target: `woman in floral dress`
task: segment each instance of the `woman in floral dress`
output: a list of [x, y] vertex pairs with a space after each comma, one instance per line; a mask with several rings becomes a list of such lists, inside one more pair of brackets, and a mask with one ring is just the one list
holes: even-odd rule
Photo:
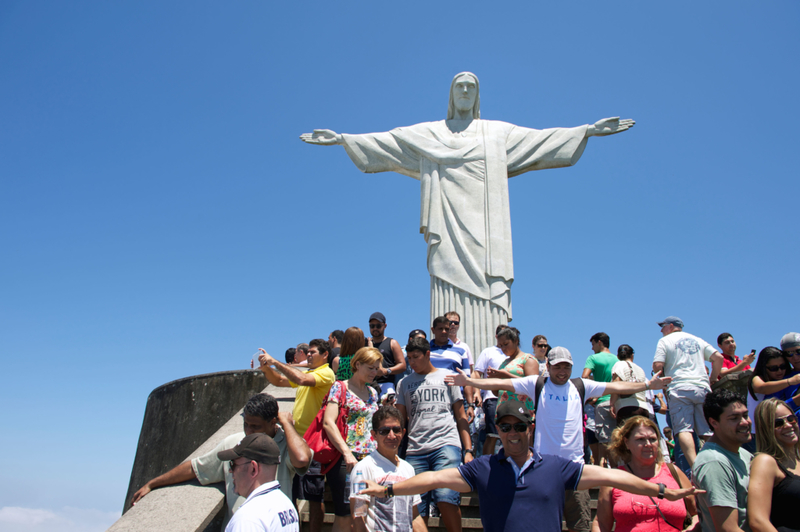
[[[361, 459], [376, 449], [377, 445], [371, 433], [371, 418], [379, 406], [377, 391], [368, 384], [374, 381], [384, 358], [377, 349], [369, 347], [361, 347], [350, 360], [352, 375], [347, 381], [336, 381], [330, 390], [323, 420], [323, 425], [333, 446], [343, 454], [326, 476], [335, 501], [348, 500], [346, 511], [336, 512], [332, 530], [336, 532], [350, 530], [352, 520], [349, 510], [349, 488], [346, 484], [346, 476]], [[344, 438], [335, 424], [341, 407], [346, 409], [346, 435]], [[340, 405], [343, 390], [344, 388], [344, 402]]]

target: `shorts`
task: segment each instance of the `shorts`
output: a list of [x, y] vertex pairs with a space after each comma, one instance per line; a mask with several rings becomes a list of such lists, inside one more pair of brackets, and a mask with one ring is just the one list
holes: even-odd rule
[[674, 389], [669, 391], [669, 413], [673, 431], [676, 435], [682, 432], [694, 432], [699, 436], [710, 436], [711, 432], [704, 415], [703, 410], [703, 403], [708, 390], [703, 388], [690, 388], [686, 389]]
[[592, 519], [591, 515], [590, 498], [589, 490], [566, 490], [565, 494], [564, 513], [567, 529], [579, 532], [590, 532]]
[[616, 428], [616, 419], [611, 416], [610, 407], [610, 401], [606, 401], [601, 404], [597, 404], [595, 407], [595, 430], [596, 436], [599, 442], [605, 444], [609, 443], [611, 438], [611, 434], [614, 428]]
[[[405, 460], [414, 467], [415, 474], [419, 474], [427, 471], [439, 471], [450, 468], [458, 467], [461, 463], [461, 448], [449, 444], [427, 454], [413, 455], [407, 455]], [[417, 506], [420, 516], [428, 518], [431, 499], [433, 499], [437, 504], [441, 502], [448, 503], [458, 506], [461, 500], [460, 493], [446, 488], [431, 490], [421, 495], [422, 502]]]
[[632, 405], [623, 407], [617, 411], [616, 418], [616, 426], [619, 427], [623, 425], [625, 421], [631, 417], [637, 416], [642, 416], [651, 419], [650, 413], [647, 409]]
[[346, 466], [342, 456], [325, 476], [320, 474], [322, 467], [320, 463], [312, 460], [307, 473], [302, 476], [295, 476], [295, 482], [293, 486], [293, 498], [317, 502], [323, 502], [326, 479], [330, 486], [334, 507], [335, 516], [350, 516], [349, 492], [346, 492]]
[[486, 436], [498, 437], [495, 422], [497, 402], [497, 398], [484, 399], [482, 407], [485, 417], [485, 426]]

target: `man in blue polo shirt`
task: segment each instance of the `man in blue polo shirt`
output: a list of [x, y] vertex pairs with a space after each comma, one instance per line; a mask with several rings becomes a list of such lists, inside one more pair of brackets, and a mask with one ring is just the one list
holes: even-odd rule
[[561, 524], [565, 489], [584, 490], [601, 486], [612, 486], [632, 493], [667, 499], [673, 501], [697, 493], [696, 488], [670, 489], [661, 484], [650, 483], [622, 470], [586, 465], [553, 455], [540, 455], [527, 446], [532, 430], [531, 420], [526, 416], [524, 404], [511, 400], [497, 408], [497, 429], [504, 448], [496, 455], [484, 456], [458, 467], [436, 472], [426, 472], [386, 487], [367, 480], [368, 487], [361, 494], [382, 497], [419, 494], [432, 489], [446, 488], [462, 492], [477, 491], [481, 501], [480, 510], [482, 525], [487, 532], [545, 532], [561, 531]]

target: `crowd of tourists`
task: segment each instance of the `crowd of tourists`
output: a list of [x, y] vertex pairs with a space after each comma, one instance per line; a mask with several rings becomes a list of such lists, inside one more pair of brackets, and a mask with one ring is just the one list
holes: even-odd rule
[[[496, 327], [494, 345], [475, 355], [458, 336], [462, 317], [454, 311], [433, 320], [429, 337], [424, 329], [413, 329], [404, 344], [386, 336], [387, 319], [377, 311], [369, 317], [369, 335], [356, 326], [289, 348], [281, 361], [261, 349], [251, 364], [274, 386], [297, 388], [292, 414], [279, 412], [276, 399], [265, 393], [254, 395], [243, 408], [244, 431], [222, 440], [212, 452], [187, 461], [145, 484], [133, 497], [134, 504], [155, 488], [194, 479], [203, 484], [226, 482], [227, 530], [299, 530], [298, 509], [305, 500], [311, 532], [323, 530], [327, 487], [334, 512], [332, 531], [425, 531], [432, 515], [450, 532], [461, 531], [460, 494], [477, 491], [483, 529], [493, 531], [561, 531], [563, 518], [569, 531], [583, 532], [691, 530], [702, 531], [800, 531], [800, 516], [793, 504], [800, 502], [800, 433], [797, 420], [800, 402], [800, 333], [785, 334], [778, 345], [739, 358], [732, 334], [719, 334], [716, 347], [685, 331], [682, 319], [671, 316], [658, 323], [661, 332], [648, 379], [631, 346], [623, 343], [612, 354], [609, 335], [601, 332], [590, 337], [592, 352], [579, 375], [574, 372], [572, 354], [564, 347], [550, 347], [546, 335], [533, 335], [531, 355], [523, 351], [520, 330], [503, 324]], [[600, 487], [596, 516], [592, 518], [588, 489]], [[667, 427], [659, 427], [656, 413], [666, 414]]]

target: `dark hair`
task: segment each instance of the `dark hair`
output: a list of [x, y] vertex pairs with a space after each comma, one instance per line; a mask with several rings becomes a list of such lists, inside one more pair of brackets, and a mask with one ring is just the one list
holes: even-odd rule
[[339, 356], [341, 357], [354, 355], [359, 349], [365, 346], [365, 337], [363, 331], [358, 327], [349, 327], [343, 335], [343, 339], [341, 343]]
[[751, 396], [756, 399], [755, 393], [752, 387], [752, 379], [756, 376], [760, 377], [764, 382], [768, 382], [770, 379], [766, 367], [769, 362], [777, 358], [781, 358], [788, 368], [791, 367], [789, 361], [781, 350], [776, 347], [770, 346], [762, 349], [759, 354], [755, 366], [753, 370], [753, 374], [748, 383], [748, 391]]
[[507, 327], [498, 333], [497, 336], [498, 341], [501, 339], [509, 340], [513, 343], [517, 345], [520, 343], [519, 332], [516, 328], [512, 327]]
[[380, 426], [381, 422], [386, 419], [391, 418], [397, 419], [400, 423], [401, 427], [404, 427], [404, 421], [400, 411], [396, 407], [389, 405], [383, 405], [372, 415], [372, 429], [377, 430]]
[[710, 420], [713, 419], [719, 421], [723, 412], [729, 405], [737, 402], [746, 406], [746, 399], [743, 397], [727, 389], [720, 388], [707, 394], [704, 401], [703, 407], [703, 411], [706, 422], [710, 425]]
[[726, 340], [728, 337], [732, 337], [732, 335], [731, 334], [727, 332], [723, 332], [718, 336], [717, 341], [717, 345], [721, 347], [722, 342]]
[[291, 347], [286, 350], [285, 355], [285, 360], [287, 364], [293, 364], [296, 351], [296, 348]]
[[343, 340], [344, 332], [341, 330], [339, 330], [338, 329], [333, 331], [330, 335], [331, 336], [340, 344], [341, 344]]
[[271, 395], [264, 393], [260, 393], [251, 397], [247, 402], [243, 409], [243, 416], [255, 416], [264, 419], [265, 421], [269, 421], [277, 417], [279, 407], [276, 399]]
[[599, 332], [595, 334], [590, 338], [591, 343], [598, 342], [602, 344], [606, 348], [610, 348], [610, 338], [605, 332]]
[[326, 340], [320, 339], [314, 339], [309, 342], [309, 347], [316, 347], [320, 354], [321, 355], [325, 354], [326, 356], [330, 351], [330, 344]]
[[430, 344], [427, 340], [422, 338], [417, 337], [410, 340], [409, 341], [406, 346], [406, 353], [408, 354], [414, 351], [420, 352], [424, 355], [426, 353], [430, 350]]
[[444, 316], [439, 316], [435, 318], [433, 322], [432, 327], [435, 328], [439, 325], [445, 324], [449, 326], [449, 322], [450, 320]]
[[633, 358], [634, 353], [634, 349], [630, 345], [626, 344], [622, 344], [618, 347], [617, 358], [621, 361], [628, 360]]
[[545, 340], [545, 342], [547, 342], [547, 338], [543, 335], [537, 335], [533, 337], [532, 342], [534, 344], [538, 343], [540, 339], [541, 340]]
[[410, 332], [408, 336], [409, 340], [413, 338], [417, 337], [421, 335], [422, 337], [427, 338], [427, 334], [421, 329], [415, 329]]
[[496, 327], [495, 337], [496, 336], [503, 330], [509, 327], [508, 326], [507, 324], [501, 324]]

